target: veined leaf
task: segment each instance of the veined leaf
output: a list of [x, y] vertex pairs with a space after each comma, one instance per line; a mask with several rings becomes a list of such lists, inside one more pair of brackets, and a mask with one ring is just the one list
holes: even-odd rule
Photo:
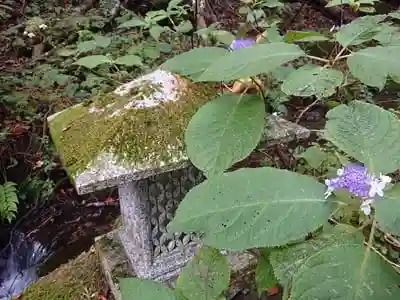
[[146, 13], [146, 20], [149, 20], [152, 24], [156, 24], [158, 22], [167, 18], [168, 18], [168, 13], [164, 10], [158, 10], [154, 11], [150, 11]]
[[226, 257], [220, 254], [219, 250], [204, 246], [203, 246], [193, 258], [182, 270], [176, 282], [176, 291], [179, 295], [183, 295], [186, 299], [197, 300], [208, 300], [217, 299], [226, 288], [228, 287], [230, 278], [230, 269]]
[[299, 158], [303, 158], [306, 161], [308, 165], [314, 169], [318, 169], [322, 164], [323, 162], [327, 160], [329, 156], [327, 152], [324, 152], [318, 145], [314, 145], [310, 147], [309, 147], [302, 153], [296, 156]]
[[387, 77], [391, 77], [394, 81], [400, 81], [400, 46], [385, 46], [387, 47], [378, 46], [376, 47], [370, 47], [356, 52], [348, 58], [347, 62], [350, 72], [362, 82], [367, 85], [376, 87], [382, 90], [386, 83]]
[[[283, 42], [284, 38], [280, 33], [276, 25], [274, 25], [265, 29], [263, 35], [266, 36], [266, 40], [271, 43], [282, 42]], [[263, 42], [265, 41], [260, 41]]]
[[77, 44], [77, 49], [82, 53], [89, 52], [95, 50], [97, 47], [106, 48], [110, 45], [111, 41], [111, 39], [112, 38], [99, 35], [94, 35], [94, 39], [92, 40], [82, 42]]
[[400, 280], [400, 275], [385, 261], [378, 256], [375, 252], [371, 251], [365, 261], [365, 247], [362, 245], [344, 245], [329, 247], [314, 255], [305, 261], [293, 278], [291, 293], [291, 298], [298, 300], [321, 299], [352, 300], [374, 300], [379, 299], [392, 300], [396, 300], [400, 299], [400, 288], [398, 287]]
[[379, 199], [374, 202], [373, 205], [375, 208], [375, 216], [377, 221], [379, 225], [384, 231], [395, 235], [400, 236], [400, 185], [398, 182], [389, 190], [384, 193], [383, 199]]
[[372, 16], [366, 16], [356, 19], [350, 23], [341, 28], [335, 35], [336, 40], [344, 47], [352, 45], [358, 45], [370, 40], [380, 31], [380, 27], [379, 23], [385, 19], [386, 15], [376, 15]]
[[329, 40], [329, 38], [328, 38], [321, 33], [317, 32], [296, 31], [289, 31], [285, 34], [284, 39], [284, 41], [290, 43], [296, 42], [296, 41], [300, 42], [304, 42], [321, 41]]
[[400, 31], [398, 27], [390, 25], [386, 23], [382, 23], [384, 24], [381, 24], [381, 29], [379, 33], [373, 39], [378, 41], [384, 46], [390, 45], [394, 46], [395, 45], [400, 46]]
[[328, 247], [336, 245], [358, 244], [362, 244], [363, 240], [363, 236], [360, 232], [356, 232], [357, 228], [346, 225], [331, 226], [329, 224], [322, 234], [303, 243], [299, 243], [292, 246], [274, 250], [272, 250], [269, 258], [275, 274], [280, 283], [285, 286], [288, 284], [301, 266], [307, 261], [307, 259]]
[[150, 35], [156, 40], [158, 41], [158, 40], [162, 33], [166, 31], [166, 28], [158, 25], [152, 25], [149, 30]]
[[94, 39], [96, 43], [96, 45], [102, 48], [107, 48], [111, 43], [112, 38], [100, 35], [94, 35]]
[[56, 51], [57, 55], [61, 56], [62, 57], [66, 57], [75, 55], [78, 52], [76, 51], [78, 50], [74, 49], [63, 48]]
[[92, 69], [102, 64], [109, 63], [113, 63], [113, 60], [112, 60], [106, 56], [102, 55], [91, 55], [93, 56], [88, 56], [81, 58], [74, 63], [74, 64], [84, 66], [90, 69]]
[[197, 81], [226, 81], [249, 77], [258, 75], [262, 73], [267, 73], [284, 64], [305, 54], [298, 45], [280, 42], [276, 43], [257, 44], [250, 47], [242, 48], [228, 53], [212, 63], [199, 77]]
[[183, 21], [174, 29], [177, 31], [181, 33], [188, 33], [191, 29], [192, 31], [193, 27], [192, 23], [188, 20], [184, 21]]
[[393, 12], [389, 14], [390, 17], [396, 19], [400, 19], [400, 11], [396, 11], [398, 12]]
[[[351, 1], [355, 2], [353, 1], [355, 0], [332, 0], [328, 2], [328, 4], [324, 7], [331, 7], [345, 4], [349, 4], [353, 3]], [[367, 4], [374, 5], [375, 2], [379, 2], [379, 0], [357, 0], [358, 3], [363, 4]]]
[[235, 38], [235, 36], [231, 33], [229, 31], [221, 30], [212, 30], [210, 34], [212, 36], [216, 39], [216, 41], [220, 42], [226, 45], [230, 45]]
[[344, 76], [341, 71], [329, 68], [309, 65], [306, 65], [293, 72], [286, 78], [281, 87], [282, 91], [288, 95], [292, 95], [305, 97], [314, 95], [319, 99], [327, 97], [335, 93], [337, 87], [341, 85], [344, 79]]
[[253, 248], [283, 245], [303, 237], [326, 222], [332, 210], [331, 202], [324, 199], [325, 186], [314, 179], [310, 177], [293, 172], [274, 168], [264, 167], [252, 169], [243, 169], [229, 173], [222, 174], [204, 182], [190, 190], [178, 207], [175, 217], [168, 225], [169, 232], [198, 232], [203, 233], [203, 240], [205, 244], [218, 248], [230, 249], [238, 251]]
[[358, 8], [358, 11], [366, 13], [374, 13], [376, 11], [375, 7], [371, 6], [362, 6]]
[[178, 73], [184, 76], [195, 76], [201, 74], [210, 64], [219, 59], [223, 56], [227, 54], [228, 51], [222, 48], [216, 47], [208, 47], [206, 48], [196, 48], [184, 53], [178, 55], [168, 60], [161, 65], [161, 68], [171, 72]]
[[285, 4], [278, 0], [268, 0], [260, 3], [261, 7], [266, 7], [270, 8], [283, 7], [284, 5]]
[[148, 280], [143, 280], [136, 278], [125, 278], [120, 280], [119, 284], [121, 295], [121, 300], [137, 300], [138, 296], [142, 300], [153, 300], [157, 299], [162, 300], [179, 300], [174, 291], [162, 284], [154, 281]]
[[265, 109], [263, 101], [259, 96], [251, 95], [224, 94], [201, 107], [194, 116], [189, 123], [185, 135], [185, 140], [188, 156], [193, 164], [204, 172], [207, 177], [210, 177], [222, 173], [234, 163], [244, 159], [256, 147], [260, 140], [263, 132], [265, 121]]
[[330, 110], [326, 115], [327, 119], [324, 134], [327, 140], [331, 141], [334, 145], [359, 161], [367, 165], [371, 172], [378, 174], [381, 173], [385, 174], [390, 173], [400, 168], [400, 122], [396, 115], [377, 106], [360, 101], [353, 101], [347, 105], [340, 105]]
[[274, 274], [274, 271], [269, 259], [269, 255], [270, 255], [269, 249], [263, 249], [259, 258], [259, 259], [255, 272], [255, 278], [257, 289], [259, 295], [264, 291], [268, 290], [268, 289], [272, 288], [278, 284], [278, 282]]
[[143, 66], [142, 60], [139, 56], [133, 55], [127, 55], [120, 57], [115, 60], [115, 63], [120, 65], [133, 66]]
[[88, 52], [92, 51], [97, 48], [97, 45], [95, 41], [93, 40], [89, 40], [91, 41], [86, 41], [78, 43], [77, 46], [78, 51], [82, 53]]
[[118, 26], [118, 28], [128, 28], [141, 27], [147, 25], [147, 23], [143, 20], [135, 18], [130, 20], [126, 22], [125, 22]]

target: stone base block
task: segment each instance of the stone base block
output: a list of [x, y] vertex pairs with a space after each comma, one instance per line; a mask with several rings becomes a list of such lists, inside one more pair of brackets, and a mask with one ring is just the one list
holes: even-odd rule
[[[135, 277], [135, 275], [131, 268], [123, 246], [117, 230], [115, 230], [107, 234], [97, 237], [95, 243], [95, 247], [98, 254], [103, 272], [114, 296], [115, 300], [121, 300], [121, 297], [118, 284], [119, 278], [130, 277]], [[255, 268], [257, 261], [256, 257], [248, 253], [228, 253], [227, 255], [231, 268], [232, 272], [231, 284], [229, 288], [226, 292], [226, 296], [230, 299], [236, 295], [239, 291], [252, 289], [251, 283], [253, 282]], [[168, 284], [173, 287], [176, 279], [175, 278], [165, 284]]]

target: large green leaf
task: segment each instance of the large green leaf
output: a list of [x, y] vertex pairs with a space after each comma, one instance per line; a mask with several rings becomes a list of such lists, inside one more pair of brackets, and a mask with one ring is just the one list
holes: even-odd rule
[[365, 260], [365, 247], [361, 244], [357, 245], [344, 245], [329, 247], [314, 255], [307, 259], [295, 275], [293, 279], [291, 293], [291, 299], [296, 300], [307, 300], [311, 299], [330, 300], [396, 300], [400, 299], [400, 289], [398, 286], [400, 282], [400, 275], [386, 262], [375, 253], [371, 251]]
[[359, 101], [354, 101], [347, 105], [340, 105], [329, 111], [326, 116], [327, 120], [324, 133], [326, 138], [339, 148], [362, 163], [366, 164], [371, 171], [378, 174], [381, 172], [384, 174], [390, 173], [400, 168], [400, 122], [396, 115], [375, 105]]
[[306, 97], [314, 95], [319, 99], [328, 97], [335, 93], [337, 87], [341, 85], [344, 79], [344, 76], [341, 71], [329, 68], [309, 65], [306, 65], [293, 72], [286, 78], [281, 87], [282, 91], [288, 95], [292, 95]]
[[168, 60], [161, 65], [161, 69], [162, 68], [168, 71], [178, 73], [184, 76], [195, 76], [200, 74], [208, 67], [214, 62], [218, 60], [222, 57], [228, 53], [228, 51], [222, 48], [216, 47], [208, 47], [206, 48], [196, 48], [178, 55]]
[[121, 300], [136, 300], [138, 299], [143, 300], [179, 300], [174, 291], [162, 284], [154, 281], [148, 280], [143, 280], [135, 278], [125, 278], [120, 280], [119, 284], [121, 295]]
[[363, 240], [363, 235], [359, 231], [355, 232], [357, 229], [353, 227], [345, 225], [340, 225], [333, 227], [328, 225], [323, 233], [318, 236], [303, 243], [296, 244], [292, 246], [284, 248], [273, 250], [270, 255], [270, 261], [276, 276], [282, 285], [286, 286], [297, 272], [299, 268], [303, 265], [308, 258], [326, 248], [334, 245], [353, 244], [362, 244]]
[[263, 101], [259, 96], [251, 95], [224, 94], [201, 107], [193, 117], [188, 125], [185, 135], [185, 141], [188, 155], [193, 164], [204, 172], [207, 177], [222, 173], [234, 163], [243, 159], [256, 147], [261, 138], [264, 127], [265, 119], [265, 110]]
[[237, 250], [243, 250], [251, 248], [283, 245], [303, 237], [308, 233], [314, 230], [326, 221], [332, 210], [331, 202], [324, 199], [325, 186], [314, 179], [310, 177], [286, 170], [266, 167], [253, 169], [243, 169], [229, 173], [222, 174], [204, 182], [190, 190], [178, 207], [175, 217], [168, 226], [168, 230], [172, 232], [202, 232], [204, 243], [217, 248], [223, 248]]
[[381, 28], [380, 32], [376, 35], [374, 36], [374, 40], [375, 40], [379, 41], [381, 45], [386, 46], [390, 45], [395, 46], [395, 45], [400, 46], [400, 30], [397, 26], [393, 26], [386, 23], [382, 23], [384, 24], [381, 24]]
[[226, 257], [220, 254], [219, 250], [204, 246], [203, 246], [188, 264], [183, 269], [180, 274], [176, 283], [176, 292], [181, 295], [190, 300], [214, 300], [218, 298], [224, 290], [228, 287], [230, 278], [230, 269]]
[[380, 89], [383, 89], [389, 76], [396, 81], [400, 81], [400, 46], [385, 46], [387, 47], [378, 46], [376, 47], [372, 47], [360, 50], [349, 57], [347, 61], [350, 72], [364, 84], [376, 87]]
[[375, 216], [378, 223], [381, 228], [385, 231], [395, 235], [400, 236], [400, 184], [395, 184], [392, 188], [384, 193], [383, 199], [377, 199], [373, 205], [375, 208]]
[[339, 30], [335, 35], [336, 40], [343, 46], [346, 47], [352, 45], [358, 45], [370, 40], [380, 31], [379, 23], [385, 19], [386, 15], [375, 15], [373, 16], [367, 16], [356, 19]]
[[226, 81], [238, 79], [270, 72], [283, 64], [295, 59], [305, 54], [297, 45], [280, 42], [275, 43], [257, 44], [250, 47], [243, 48], [230, 52], [216, 60], [208, 67], [205, 70], [198, 79], [198, 81]]
[[278, 284], [278, 282], [274, 274], [274, 271], [269, 259], [269, 249], [263, 249], [261, 252], [257, 266], [255, 272], [255, 278], [257, 290], [260, 295], [262, 292], [272, 288]]
[[106, 56], [102, 55], [90, 55], [92, 56], [88, 56], [78, 59], [74, 64], [87, 67], [87, 68], [92, 69], [102, 64], [114, 63], [113, 62], [113, 60]]

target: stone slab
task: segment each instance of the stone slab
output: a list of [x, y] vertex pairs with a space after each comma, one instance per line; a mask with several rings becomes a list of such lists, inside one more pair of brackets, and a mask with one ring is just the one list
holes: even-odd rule
[[[102, 236], [97, 237], [95, 241], [95, 247], [99, 257], [103, 271], [115, 299], [116, 300], [121, 300], [121, 297], [118, 284], [119, 278], [130, 277], [136, 277], [129, 265], [128, 257], [126, 255], [122, 244], [119, 237], [118, 230], [115, 230]], [[229, 300], [231, 298], [242, 289], [247, 289], [247, 285], [253, 273], [258, 259], [250, 253], [242, 252], [237, 252], [235, 253], [228, 253], [227, 256], [228, 261], [231, 267], [231, 284], [229, 288], [225, 293]], [[171, 287], [175, 286], [176, 277], [165, 284]]]
[[[128, 183], [134, 181], [139, 180], [162, 173], [176, 170], [187, 167], [189, 163], [187, 156], [182, 151], [176, 157], [168, 157], [169, 163], [164, 163], [158, 166], [154, 164], [140, 167], [130, 165], [121, 161], [114, 155], [107, 152], [103, 152], [97, 155], [90, 163], [84, 171], [77, 175], [70, 178], [74, 181], [78, 194], [85, 194]], [[272, 115], [266, 115], [266, 126], [261, 140], [259, 145], [269, 146], [278, 143], [283, 143], [291, 141], [295, 139], [307, 139], [310, 135], [310, 131], [304, 127], [288, 121], [280, 117]], [[149, 156], [148, 160], [153, 159]]]
[[[159, 69], [122, 85], [111, 93], [94, 97], [86, 102], [73, 106], [53, 115], [48, 118], [50, 133], [64, 165], [79, 194], [84, 194], [105, 189], [185, 167], [188, 163], [184, 145], [184, 134], [188, 123], [199, 108], [217, 95], [217, 89], [209, 84], [194, 83], [177, 75]], [[266, 124], [261, 144], [268, 140], [268, 143], [283, 142], [296, 138], [300, 139], [309, 137], [310, 132], [303, 127], [289, 122], [277, 116], [267, 115]]]

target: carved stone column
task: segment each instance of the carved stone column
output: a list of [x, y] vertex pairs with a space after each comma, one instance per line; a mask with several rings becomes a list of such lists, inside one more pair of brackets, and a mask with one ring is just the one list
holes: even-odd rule
[[176, 209], [183, 198], [190, 189], [200, 183], [205, 179], [201, 172], [191, 165], [186, 168], [159, 174], [142, 180], [119, 186], [119, 197], [123, 226], [120, 231], [120, 236], [132, 268], [139, 277], [164, 281], [171, 279], [179, 273], [179, 269], [193, 256], [196, 247], [195, 236], [191, 234], [173, 233], [168, 233], [166, 229], [167, 224], [173, 217]]

